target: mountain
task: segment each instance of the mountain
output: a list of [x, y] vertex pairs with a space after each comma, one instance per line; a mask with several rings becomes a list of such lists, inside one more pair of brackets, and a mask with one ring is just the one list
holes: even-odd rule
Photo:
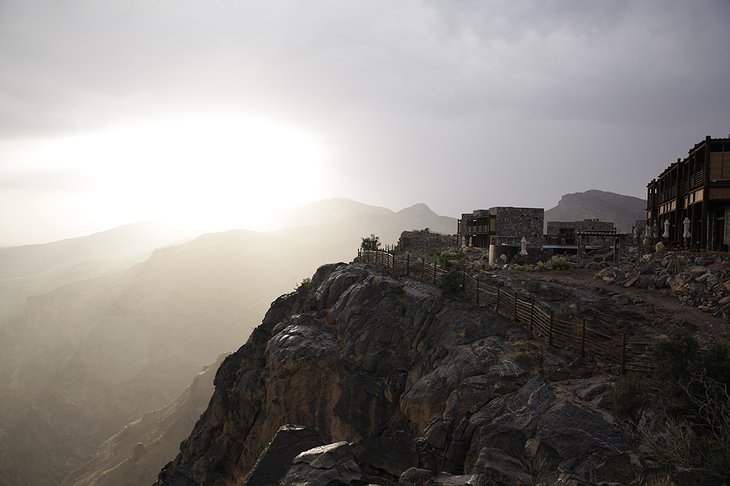
[[[108, 464], [98, 459], [110, 448], [104, 442], [147, 412], [165, 407], [181, 393], [200, 369], [245, 339], [275, 296], [292, 290], [303, 278], [311, 274], [321, 261], [350, 260], [355, 256], [362, 237], [376, 232], [384, 242], [395, 242], [401, 230], [429, 227], [433, 230], [455, 228], [455, 219], [437, 216], [423, 204], [399, 212], [376, 210], [369, 214], [356, 203], [347, 202], [336, 210], [337, 201], [325, 204], [339, 220], [326, 224], [299, 225], [268, 233], [239, 230], [209, 234], [110, 266], [96, 266], [91, 259], [83, 272], [69, 271], [86, 256], [113, 255], [113, 249], [124, 249], [129, 241], [103, 237], [105, 252], [95, 249], [94, 244], [81, 238], [71, 243], [53, 243], [16, 251], [16, 255], [54, 255], [43, 260], [49, 267], [29, 262], [17, 266], [10, 277], [0, 280], [0, 307], [8, 310], [0, 313], [0, 439], [0, 484], [59, 484], [72, 470], [83, 471], [83, 477], [101, 477]], [[328, 220], [311, 209], [312, 221]], [[56, 248], [71, 248], [65, 255]]]
[[610, 192], [595, 190], [590, 190], [583, 192], [567, 194], [562, 197], [557, 206], [545, 211], [545, 222], [556, 221], [580, 221], [586, 219], [598, 218], [602, 221], [610, 221], [615, 223], [618, 232], [631, 232], [636, 220], [646, 220], [646, 201], [637, 197], [620, 195]]
[[213, 364], [204, 368], [178, 398], [163, 408], [144, 414], [141, 418], [124, 426], [120, 431], [105, 441], [90, 460], [70, 474], [63, 483], [78, 486], [135, 486], [143, 484], [153, 484], [162, 466], [177, 453], [180, 444], [189, 434], [198, 418], [205, 411], [213, 391], [213, 378], [224, 357], [222, 354]]
[[91, 262], [106, 262], [117, 261], [148, 253], [153, 249], [186, 239], [194, 235], [180, 229], [157, 222], [141, 222], [122, 226], [87, 236], [67, 239], [49, 243], [0, 248], [0, 280], [40, 272], [46, 272], [87, 265]]
[[332, 228], [333, 233], [338, 226], [343, 231], [355, 230], [361, 232], [363, 228], [372, 227], [372, 231], [381, 236], [381, 241], [396, 242], [401, 232], [405, 230], [430, 228], [432, 231], [447, 234], [456, 233], [456, 218], [436, 215], [426, 204], [421, 203], [396, 211], [376, 206], [368, 205], [343, 198], [338, 198], [319, 201], [291, 209], [281, 216], [278, 221], [278, 231], [283, 232], [301, 227], [321, 226]]
[[275, 227], [280, 230], [286, 228], [301, 226], [311, 226], [336, 223], [365, 216], [393, 214], [391, 210], [383, 207], [374, 206], [344, 198], [333, 198], [318, 201], [298, 206], [285, 210], [278, 216]]
[[274, 300], [262, 322], [239, 350], [225, 359], [217, 372], [213, 397], [175, 459], [161, 471], [158, 486], [234, 484], [252, 486], [322, 484], [553, 484], [559, 476], [575, 485], [578, 477], [627, 482], [638, 474], [628, 440], [610, 409], [611, 379], [602, 375], [583, 378], [567, 374], [568, 362], [531, 339], [528, 329], [472, 304], [442, 300], [437, 289], [409, 279], [395, 279], [358, 264], [333, 264], [320, 267], [311, 280], [311, 288], [303, 288]]
[[145, 261], [116, 274], [69, 283], [49, 292], [26, 299], [24, 319], [14, 325], [14, 343], [3, 357], [0, 391], [4, 397], [0, 410], [4, 432], [1, 436], [11, 447], [6, 458], [11, 470], [10, 484], [58, 484], [70, 469], [82, 465], [100, 444], [123, 426], [149, 411], [165, 406], [183, 390], [200, 368], [231, 348], [231, 343], [245, 339], [251, 327], [265, 307], [275, 276], [268, 276], [268, 262], [255, 248], [267, 248], [262, 235], [237, 230], [226, 234], [206, 235], [184, 244], [157, 250]]

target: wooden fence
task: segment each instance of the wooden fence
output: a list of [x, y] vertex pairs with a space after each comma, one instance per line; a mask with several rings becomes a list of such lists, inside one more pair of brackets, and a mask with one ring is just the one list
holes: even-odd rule
[[[563, 319], [558, 316], [544, 303], [526, 294], [518, 294], [508, 289], [497, 286], [488, 285], [466, 272], [462, 272], [461, 283], [466, 295], [479, 306], [488, 308], [528, 328], [535, 338], [540, 337], [550, 346], [579, 353], [581, 357], [588, 356], [617, 369], [623, 374], [627, 371], [650, 373], [655, 369], [654, 342], [631, 339], [626, 333], [612, 335], [590, 328], [585, 320]], [[411, 261], [409, 254], [405, 258], [383, 251], [368, 251], [358, 250], [358, 260], [383, 268], [387, 268], [397, 274], [414, 277], [422, 281], [436, 285], [440, 284], [448, 272], [434, 263], [423, 261]]]

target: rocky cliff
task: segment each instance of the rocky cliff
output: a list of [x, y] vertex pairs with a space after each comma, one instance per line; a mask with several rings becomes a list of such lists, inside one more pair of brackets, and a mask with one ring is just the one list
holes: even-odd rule
[[639, 474], [639, 460], [631, 451], [608, 406], [612, 380], [608, 376], [571, 377], [564, 359], [531, 340], [528, 331], [496, 314], [471, 305], [442, 299], [437, 289], [412, 280], [389, 278], [354, 263], [322, 266], [312, 278], [312, 284], [277, 299], [243, 347], [223, 361], [214, 379], [215, 391], [209, 405], [175, 459], [160, 472], [159, 485], [427, 484], [530, 484], [577, 477], [628, 482]]

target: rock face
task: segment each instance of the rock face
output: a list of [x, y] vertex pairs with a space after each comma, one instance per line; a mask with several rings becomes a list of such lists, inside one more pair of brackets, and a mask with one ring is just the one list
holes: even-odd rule
[[[529, 484], [556, 480], [562, 472], [588, 478], [596, 468], [629, 449], [619, 428], [605, 406], [611, 387], [606, 376], [550, 382], [541, 371], [545, 358], [554, 363], [562, 359], [531, 341], [528, 331], [500, 316], [471, 305], [442, 300], [436, 289], [417, 282], [376, 275], [359, 265], [334, 264], [321, 267], [312, 279], [312, 290], [302, 290], [278, 298], [244, 346], [224, 360], [215, 377], [215, 391], [209, 405], [175, 459], [161, 471], [157, 485], [254, 485], [260, 465], [266, 461], [268, 478], [282, 478], [278, 484], [468, 484]], [[288, 459], [294, 451], [270, 456], [282, 439], [280, 427], [290, 423], [315, 431], [323, 444]], [[279, 470], [272, 467], [271, 457], [280, 457]]]

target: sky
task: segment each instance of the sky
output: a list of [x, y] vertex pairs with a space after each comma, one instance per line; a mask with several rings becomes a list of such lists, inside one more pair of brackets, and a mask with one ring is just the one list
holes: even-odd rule
[[27, 244], [86, 234], [134, 221], [160, 219], [182, 221], [209, 231], [237, 227], [266, 229], [275, 211], [322, 198], [344, 197], [397, 210], [423, 201], [439, 214], [458, 217], [459, 213], [494, 206], [554, 207], [563, 194], [598, 189], [645, 198], [646, 184], [705, 136], [726, 137], [730, 131], [730, 1], [671, 1], [375, 0], [250, 1], [198, 0], [0, 0], [0, 246]]

